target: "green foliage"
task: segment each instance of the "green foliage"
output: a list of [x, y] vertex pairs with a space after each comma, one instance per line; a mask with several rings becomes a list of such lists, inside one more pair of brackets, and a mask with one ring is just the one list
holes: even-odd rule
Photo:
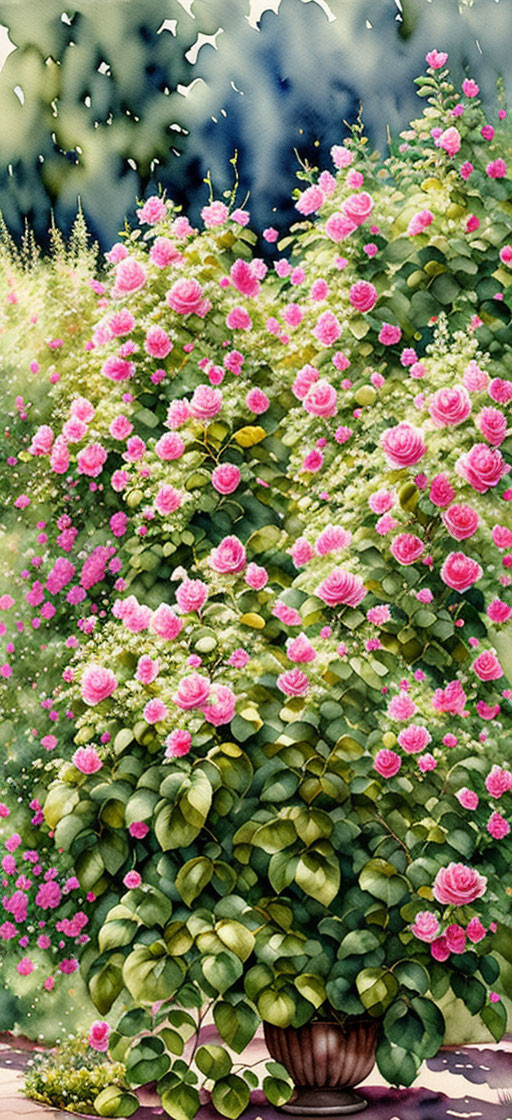
[[62, 1044], [56, 1051], [36, 1055], [31, 1061], [24, 1079], [25, 1092], [29, 1097], [49, 1106], [72, 1112], [92, 1112], [101, 1116], [130, 1116], [138, 1106], [137, 1098], [123, 1088], [125, 1069], [122, 1063], [109, 1061], [104, 1055], [90, 1049], [86, 1040], [77, 1039]]

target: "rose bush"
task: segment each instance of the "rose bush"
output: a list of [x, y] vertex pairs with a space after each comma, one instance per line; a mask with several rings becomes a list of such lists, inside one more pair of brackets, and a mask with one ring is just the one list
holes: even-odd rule
[[[510, 712], [512, 665], [507, 644], [512, 557], [509, 403], [512, 288], [505, 250], [511, 237], [506, 164], [511, 148], [504, 124], [489, 133], [478, 97], [453, 88], [436, 54], [419, 86], [429, 105], [388, 161], [370, 155], [359, 130], [333, 150], [334, 172], [303, 170], [296, 203], [301, 220], [278, 245], [273, 268], [255, 255], [256, 236], [233, 209], [212, 200], [197, 231], [170, 201], [148, 200], [96, 279], [89, 257], [77, 272], [61, 254], [66, 314], [50, 325], [46, 308], [30, 342], [38, 400], [19, 398], [4, 447], [13, 500], [10, 532], [22, 545], [20, 567], [7, 563], [4, 683], [10, 796], [38, 796], [47, 831], [74, 871], [88, 925], [76, 956], [100, 1016], [87, 1026], [125, 1066], [132, 1086], [156, 1080], [164, 1109], [178, 1120], [196, 1113], [203, 1082], [222, 1115], [237, 1117], [247, 1105], [255, 1077], [222, 1046], [199, 1044], [206, 1009], [229, 1050], [241, 1053], [260, 1022], [297, 1027], [315, 1017], [372, 1016], [380, 1020], [379, 1070], [393, 1084], [409, 1084], [446, 1037], [442, 1006], [460, 1000], [497, 1040], [506, 1028], [510, 978]], [[4, 908], [15, 905], [12, 937], [3, 937], [17, 964], [32, 971], [33, 928], [24, 929], [25, 880], [10, 894], [18, 866], [6, 872]], [[34, 302], [10, 260], [3, 316], [10, 343], [34, 316]], [[292, 1091], [282, 1068], [271, 1063], [262, 1084], [271, 1103], [282, 1104]], [[43, 905], [61, 907], [50, 875]]]

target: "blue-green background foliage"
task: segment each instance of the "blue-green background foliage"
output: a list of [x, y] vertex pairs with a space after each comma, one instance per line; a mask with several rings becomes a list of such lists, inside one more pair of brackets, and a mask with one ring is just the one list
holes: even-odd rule
[[250, 208], [256, 225], [285, 224], [292, 214], [289, 194], [297, 164], [294, 149], [316, 166], [329, 166], [329, 148], [347, 133], [343, 121], [354, 121], [362, 102], [366, 130], [373, 143], [384, 149], [387, 136], [419, 111], [411, 79], [423, 69], [425, 52], [435, 46], [448, 51], [455, 80], [468, 73], [477, 79], [492, 114], [498, 74], [508, 81], [512, 66], [509, 38], [512, 13], [510, 0], [332, 0], [326, 12], [326, 0], [282, 0], [277, 12], [246, 0], [193, 0], [186, 11], [186, 0], [77, 0], [0, 0], [0, 18], [14, 47], [0, 71], [0, 207], [12, 232], [20, 232], [27, 217], [40, 239], [46, 236], [52, 207], [59, 226], [70, 228], [80, 194], [87, 222], [104, 247], [114, 240], [127, 214], [133, 215], [135, 197], [150, 193], [159, 183], [195, 217], [205, 200], [204, 176], [211, 170], [216, 196], [233, 185], [231, 159], [237, 150], [240, 180], [239, 205], [250, 190]]

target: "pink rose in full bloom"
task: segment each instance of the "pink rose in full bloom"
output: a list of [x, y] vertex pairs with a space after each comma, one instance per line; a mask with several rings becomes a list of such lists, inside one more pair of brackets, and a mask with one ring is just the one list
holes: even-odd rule
[[478, 528], [479, 524], [479, 517], [477, 512], [470, 505], [453, 505], [442, 513], [442, 520], [449, 534], [455, 539], [459, 541], [466, 539], [474, 535]]
[[440, 69], [445, 65], [449, 55], [445, 52], [440, 52], [433, 48], [426, 56], [426, 61], [430, 68], [435, 69]]
[[494, 378], [490, 381], [489, 388], [489, 394], [496, 403], [506, 404], [512, 400], [512, 380], [506, 380], [499, 378]]
[[497, 486], [509, 469], [509, 465], [503, 460], [500, 450], [489, 448], [486, 444], [475, 444], [470, 451], [460, 456], [456, 464], [456, 472], [479, 493], [485, 493], [491, 488]]
[[225, 495], [232, 493], [237, 489], [241, 478], [241, 473], [239, 469], [236, 465], [229, 463], [223, 463], [215, 468], [211, 475], [212, 484], [218, 493]]
[[370, 194], [363, 191], [349, 196], [343, 203], [343, 210], [346, 216], [358, 226], [364, 223], [369, 217], [374, 207], [374, 202]]
[[202, 287], [197, 280], [190, 278], [181, 278], [174, 283], [166, 295], [166, 299], [168, 306], [178, 314], [182, 315], [186, 315], [194, 313], [203, 317], [210, 308], [210, 301], [204, 298]]
[[96, 477], [101, 473], [107, 458], [107, 451], [99, 443], [93, 443], [81, 451], [77, 458], [77, 467], [79, 472], [89, 477]]
[[461, 787], [456, 793], [455, 795], [461, 806], [466, 809], [473, 811], [478, 807], [479, 801], [478, 795], [467, 787]]
[[318, 319], [312, 333], [323, 346], [330, 346], [339, 338], [342, 332], [341, 324], [334, 314], [330, 311], [325, 311]]
[[430, 210], [425, 209], [416, 213], [411, 219], [408, 226], [407, 231], [407, 236], [415, 236], [424, 231], [431, 224], [434, 219], [434, 215]]
[[495, 764], [492, 767], [490, 772], [485, 780], [485, 786], [490, 796], [495, 799], [499, 799], [504, 793], [509, 792], [512, 788], [512, 772], [501, 767]]
[[165, 358], [173, 348], [173, 344], [169, 336], [165, 330], [156, 325], [148, 329], [144, 342], [144, 349], [150, 356], [161, 359]]
[[292, 387], [292, 391], [296, 398], [300, 400], [304, 399], [314, 383], [318, 383], [319, 375], [319, 371], [313, 365], [305, 364], [298, 372]]
[[434, 959], [439, 962], [444, 962], [450, 957], [450, 951], [446, 937], [441, 935], [436, 937], [431, 944], [431, 954]]
[[489, 375], [479, 367], [475, 360], [471, 360], [465, 368], [462, 380], [464, 387], [470, 392], [479, 392], [484, 390], [487, 386], [489, 382]]
[[176, 590], [176, 600], [181, 611], [184, 613], [200, 611], [206, 601], [208, 594], [208, 587], [201, 579], [190, 579], [186, 578]]
[[143, 717], [148, 724], [155, 724], [164, 721], [168, 718], [169, 712], [165, 704], [160, 699], [154, 698], [145, 705], [143, 712]]
[[448, 554], [440, 571], [441, 578], [446, 585], [462, 594], [483, 576], [483, 570], [477, 562], [459, 551]]
[[357, 607], [368, 593], [361, 577], [353, 574], [341, 568], [337, 567], [319, 584], [314, 593], [329, 606], [346, 605]]
[[368, 501], [369, 506], [373, 513], [380, 515], [390, 510], [396, 504], [396, 495], [391, 491], [385, 489], [381, 489], [371, 495]]
[[486, 650], [479, 655], [472, 664], [472, 668], [481, 681], [487, 681], [500, 679], [503, 675], [503, 669], [495, 653], [490, 650]]
[[489, 177], [494, 179], [503, 178], [507, 176], [507, 165], [504, 159], [500, 158], [489, 162], [486, 167], [486, 172]]
[[391, 750], [384, 748], [378, 751], [374, 759], [374, 769], [378, 772], [380, 776], [387, 778], [395, 776], [401, 768], [401, 758], [397, 753]]
[[406, 422], [402, 422], [397, 425], [386, 430], [381, 437], [381, 442], [389, 465], [397, 468], [410, 466], [416, 464], [424, 455], [427, 449], [421, 431]]
[[203, 384], [196, 387], [190, 402], [190, 409], [191, 415], [195, 418], [203, 421], [212, 419], [218, 414], [222, 406], [223, 396], [221, 389], [209, 385]]
[[154, 660], [147, 655], [142, 655], [138, 661], [135, 675], [137, 680], [144, 684], [150, 684], [155, 680], [159, 672], [160, 664], [158, 660]]
[[41, 456], [49, 453], [52, 447], [54, 438], [52, 429], [47, 425], [43, 425], [38, 428], [33, 437], [29, 449], [30, 453], [37, 456]]
[[444, 712], [448, 712], [455, 715], [461, 715], [465, 708], [467, 697], [462, 686], [459, 681], [455, 680], [446, 685], [444, 689], [439, 688], [435, 690], [432, 700], [432, 707], [437, 711]]
[[431, 484], [429, 496], [433, 504], [440, 508], [447, 506], [455, 498], [455, 491], [451, 484], [447, 475], [442, 473], [434, 477]]
[[190, 750], [192, 739], [190, 732], [183, 729], [174, 729], [166, 738], [164, 742], [166, 747], [166, 757], [181, 757], [187, 754]]
[[296, 669], [291, 669], [279, 675], [276, 682], [279, 689], [288, 696], [305, 696], [309, 688], [309, 680], [306, 674], [302, 670]]
[[209, 697], [211, 685], [210, 680], [206, 677], [195, 672], [182, 679], [179, 683], [176, 693], [173, 698], [175, 703], [183, 710], [190, 710], [203, 707], [207, 702]]
[[440, 924], [438, 918], [430, 911], [419, 911], [416, 915], [413, 923], [410, 928], [412, 933], [420, 940], [430, 943], [438, 936], [440, 929]]
[[443, 905], [463, 906], [470, 904], [483, 896], [487, 887], [487, 878], [472, 868], [461, 863], [451, 862], [448, 866], [440, 869], [435, 878], [433, 885], [433, 893], [436, 900]]
[[147, 278], [147, 273], [145, 267], [132, 256], [126, 256], [116, 265], [115, 272], [115, 279], [112, 291], [112, 296], [116, 299], [133, 293], [139, 290], [146, 284]]
[[173, 263], [184, 260], [182, 255], [169, 238], [161, 236], [155, 239], [150, 250], [149, 259], [152, 264], [161, 269], [168, 267]]
[[310, 561], [314, 555], [314, 550], [312, 546], [305, 537], [299, 537], [294, 542], [289, 551], [295, 567], [298, 568], [305, 566]]
[[246, 554], [244, 546], [238, 538], [232, 535], [224, 538], [217, 547], [213, 548], [210, 553], [208, 559], [209, 566], [215, 571], [222, 574], [229, 573], [237, 573], [242, 571], [246, 563]]
[[349, 299], [352, 306], [357, 311], [364, 313], [372, 309], [377, 301], [378, 297], [378, 292], [374, 285], [366, 281], [361, 280], [353, 284], [349, 292]]
[[178, 459], [183, 455], [185, 448], [184, 440], [175, 432], [170, 432], [162, 436], [157, 442], [154, 449], [157, 456], [163, 461], [170, 461]]
[[387, 713], [390, 718], [399, 721], [404, 721], [409, 719], [416, 713], [416, 705], [406, 691], [402, 690], [399, 694], [391, 699], [388, 705]]
[[247, 565], [245, 573], [245, 581], [249, 587], [258, 591], [263, 589], [268, 582], [268, 573], [265, 568], [253, 562]]
[[290, 660], [297, 663], [309, 663], [316, 659], [317, 654], [314, 647], [305, 633], [301, 632], [296, 638], [290, 639], [287, 643], [287, 655]]
[[229, 312], [226, 318], [226, 324], [230, 330], [248, 330], [252, 329], [252, 321], [250, 316], [246, 309], [238, 305]]
[[401, 730], [398, 736], [398, 744], [408, 753], [418, 753], [425, 749], [432, 740], [430, 734], [426, 728], [420, 725], [410, 724], [408, 727]]
[[398, 563], [405, 566], [414, 564], [424, 551], [425, 546], [419, 537], [409, 533], [402, 533], [395, 537], [390, 546], [391, 553]]
[[328, 382], [324, 379], [319, 379], [312, 384], [308, 391], [303, 403], [306, 411], [313, 415], [321, 417], [330, 417], [334, 416], [337, 410], [337, 394], [335, 388]]
[[228, 686], [220, 684], [213, 684], [210, 691], [208, 704], [202, 706], [202, 711], [205, 719], [214, 726], [220, 726], [228, 723], [234, 718], [236, 707], [236, 698], [234, 693]]
[[502, 624], [509, 620], [512, 614], [512, 608], [498, 598], [495, 598], [489, 605], [486, 613], [491, 620], [497, 624]]
[[328, 525], [318, 536], [315, 542], [314, 550], [318, 556], [323, 556], [335, 551], [347, 548], [351, 544], [352, 535], [350, 531], [344, 529], [340, 526]]
[[249, 390], [246, 396], [245, 402], [250, 411], [257, 415], [262, 414], [267, 411], [270, 405], [270, 401], [267, 395], [261, 390], [257, 388]]
[[486, 826], [487, 830], [494, 839], [501, 839], [510, 833], [510, 826], [506, 819], [497, 811], [494, 811], [488, 821]]
[[90, 1046], [97, 1051], [106, 1052], [108, 1049], [108, 1042], [111, 1028], [106, 1021], [95, 1020], [91, 1025], [89, 1032], [88, 1041]]
[[158, 512], [162, 515], [166, 515], [177, 510], [180, 506], [182, 502], [182, 494], [169, 484], [164, 484], [157, 493], [155, 499], [155, 506]]
[[477, 943], [485, 937], [487, 932], [480, 919], [475, 916], [469, 922], [466, 928], [466, 934], [468, 939], [473, 943]]
[[161, 603], [151, 616], [149, 625], [151, 630], [159, 636], [167, 640], [174, 640], [179, 634], [183, 627], [183, 621], [179, 618], [168, 604]]
[[166, 216], [167, 210], [164, 201], [157, 196], [153, 195], [146, 200], [141, 208], [136, 211], [140, 224], [146, 223], [154, 226]]
[[234, 287], [243, 295], [249, 298], [254, 298], [258, 293], [260, 289], [260, 283], [250, 264], [239, 258], [231, 267], [230, 272], [231, 281]]
[[128, 889], [136, 889], [141, 886], [142, 878], [140, 874], [137, 871], [134, 870], [127, 872], [123, 879], [123, 884]]
[[494, 524], [492, 531], [492, 538], [493, 542], [500, 550], [512, 547], [512, 530], [505, 526]]
[[77, 769], [86, 774], [91, 774], [96, 772], [101, 769], [103, 764], [97, 751], [92, 745], [85, 747], [79, 747], [74, 754], [72, 760]]
[[453, 125], [440, 134], [436, 141], [436, 146], [441, 148], [446, 151], [449, 156], [453, 156], [460, 150], [461, 144], [461, 139], [459, 131]]
[[344, 213], [336, 210], [327, 220], [325, 226], [325, 231], [328, 237], [336, 243], [344, 240], [354, 232], [358, 228], [356, 223]]
[[450, 426], [455, 427], [466, 420], [471, 412], [471, 400], [467, 391], [463, 385], [456, 385], [452, 387], [439, 389], [431, 398], [428, 406], [430, 415], [436, 427]]
[[83, 672], [81, 682], [81, 692], [82, 698], [87, 705], [95, 705], [107, 698], [115, 691], [118, 686], [118, 682], [112, 670], [103, 667], [97, 664], [93, 664], [86, 667]]
[[497, 409], [490, 407], [484, 407], [480, 412], [476, 418], [476, 423], [479, 429], [486, 440], [494, 446], [499, 446], [503, 441], [507, 434], [507, 419], [503, 412]]

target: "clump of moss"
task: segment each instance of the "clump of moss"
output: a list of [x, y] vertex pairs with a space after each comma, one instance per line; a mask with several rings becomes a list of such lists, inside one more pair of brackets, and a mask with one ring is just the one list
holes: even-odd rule
[[94, 1106], [95, 1099], [102, 1090], [111, 1085], [121, 1086], [124, 1082], [125, 1070], [124, 1064], [119, 1062], [113, 1063], [104, 1055], [93, 1050], [89, 1047], [87, 1039], [70, 1039], [45, 1054], [39, 1054], [32, 1059], [25, 1075], [25, 1091], [26, 1095], [40, 1102], [63, 1110], [96, 1114]]

